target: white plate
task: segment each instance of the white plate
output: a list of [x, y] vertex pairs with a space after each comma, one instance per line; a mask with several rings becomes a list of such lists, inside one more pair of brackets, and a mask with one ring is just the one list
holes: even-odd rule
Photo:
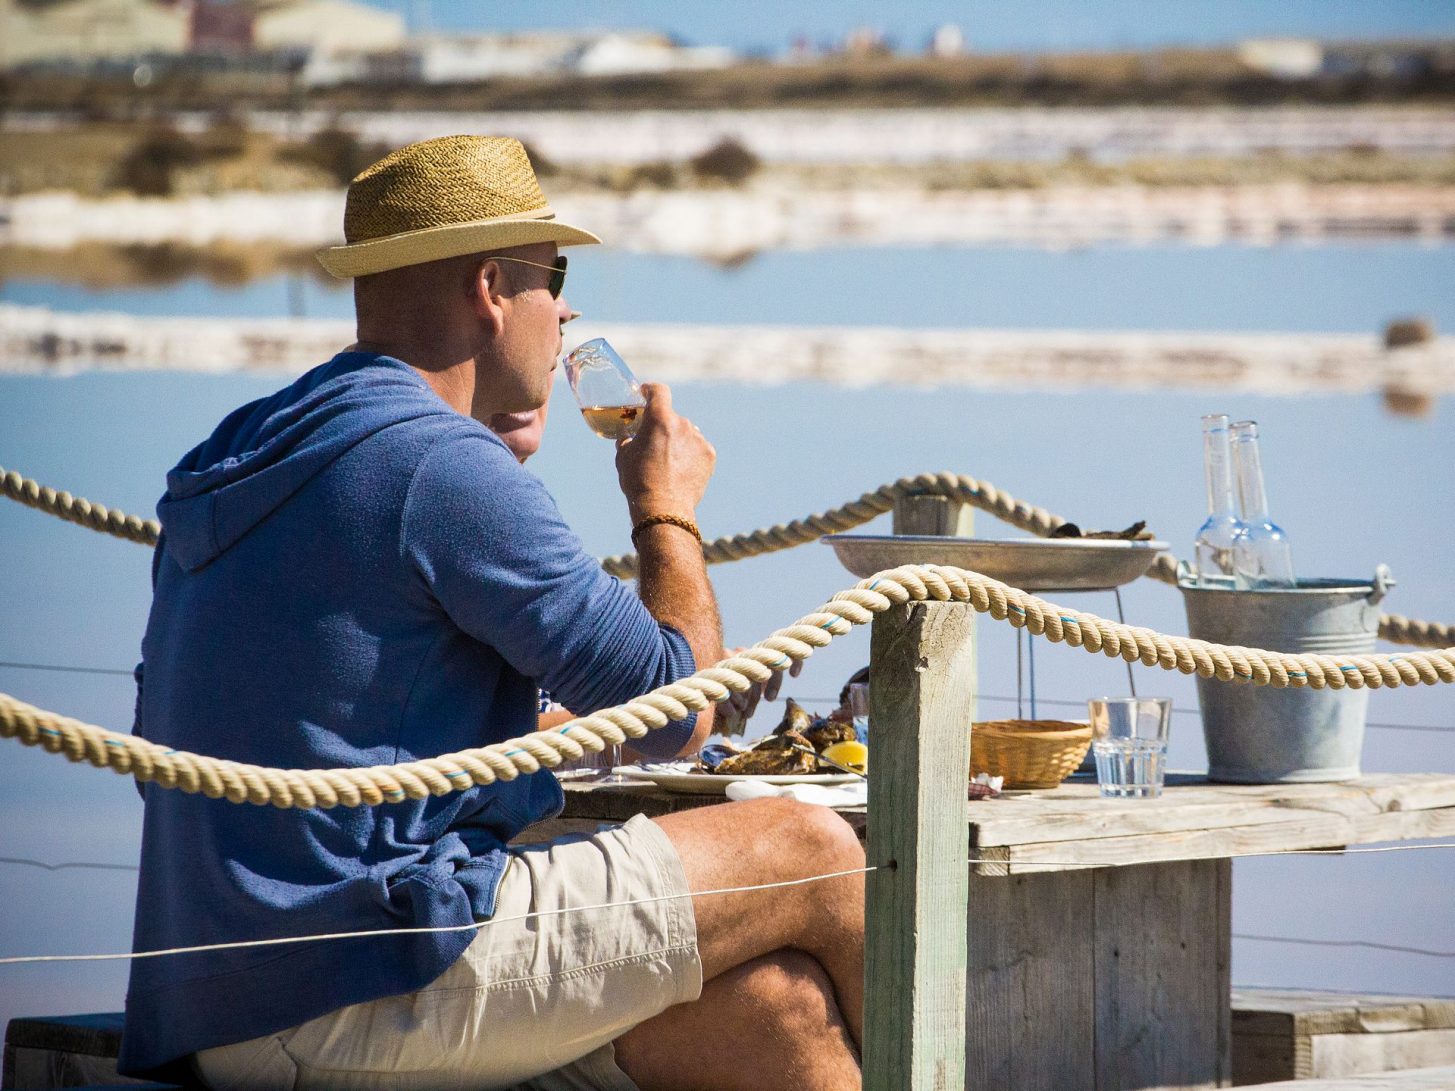
[[853, 782], [863, 779], [855, 775], [845, 773], [764, 775], [723, 775], [691, 773], [692, 763], [658, 763], [646, 766], [634, 765], [616, 767], [611, 771], [636, 780], [648, 781], [668, 791], [692, 794], [717, 794], [725, 792], [726, 785], [735, 782], [754, 782], [773, 785], [810, 784], [829, 786]]

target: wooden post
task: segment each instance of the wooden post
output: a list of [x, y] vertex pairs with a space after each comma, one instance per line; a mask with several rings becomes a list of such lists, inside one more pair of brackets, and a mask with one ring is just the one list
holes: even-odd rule
[[896, 535], [922, 535], [972, 537], [974, 532], [974, 509], [971, 505], [941, 496], [906, 496], [895, 501], [892, 518], [892, 533]]
[[870, 1091], [958, 1091], [965, 1086], [965, 1016], [968, 889], [968, 772], [974, 669], [970, 605], [958, 603], [923, 602], [894, 607], [874, 619], [871, 646], [871, 687], [868, 861], [880, 869], [867, 875], [864, 1087]]
[[[899, 535], [973, 537], [975, 508], [967, 503], [935, 495], [904, 496], [895, 501], [892, 514], [892, 534]], [[976, 690], [977, 667], [972, 649], [969, 676], [971, 688]], [[978, 709], [973, 698], [967, 710], [967, 724], [977, 718]], [[970, 639], [973, 645], [973, 622]]]

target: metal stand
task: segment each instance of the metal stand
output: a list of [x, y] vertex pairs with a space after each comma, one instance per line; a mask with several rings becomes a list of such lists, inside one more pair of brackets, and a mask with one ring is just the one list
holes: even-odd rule
[[[1132, 662], [1124, 660], [1128, 675], [1131, 697], [1136, 697], [1137, 693]], [[1122, 625], [1126, 624], [1119, 587], [1113, 589], [1115, 596], [1117, 608], [1118, 620]]]
[[[1016, 714], [1018, 719], [1024, 719], [1025, 675], [1029, 677], [1030, 719], [1038, 720], [1034, 643], [1034, 636], [1025, 628], [1016, 629]], [[1111, 590], [1115, 597], [1118, 621], [1126, 625], [1123, 603], [1119, 587], [1059, 591], [1043, 592], [1052, 594], [1083, 593], [1088, 590], [1099, 591]], [[1124, 660], [1128, 676], [1130, 695], [1136, 698], [1137, 692], [1132, 662]]]

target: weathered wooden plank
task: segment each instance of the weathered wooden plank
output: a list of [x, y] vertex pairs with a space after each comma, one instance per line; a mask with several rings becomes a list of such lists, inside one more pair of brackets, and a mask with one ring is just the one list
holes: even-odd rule
[[1056, 842], [1002, 846], [978, 850], [974, 870], [979, 874], [1010, 874], [1081, 867], [1119, 866], [1160, 861], [1223, 858], [1270, 851], [1333, 848], [1356, 844], [1438, 837], [1455, 833], [1455, 807], [1441, 810], [1394, 812], [1353, 820], [1337, 815], [1318, 816], [1305, 812], [1289, 812], [1284, 822], [1242, 827], [1101, 839], [1082, 842]]
[[1455, 1029], [1430, 1029], [1377, 1033], [1325, 1034], [1311, 1035], [1312, 1077], [1321, 1078], [1455, 1064]]
[[1093, 874], [1085, 871], [998, 879], [971, 876], [967, 955], [966, 1087], [980, 1089], [1013, 1088], [1054, 1088], [1058, 1091], [1095, 1091], [1095, 1026], [1093, 960]]
[[1287, 821], [1291, 809], [1356, 817], [1399, 811], [1416, 811], [1455, 807], [1455, 777], [1448, 774], [1381, 774], [1343, 783], [1252, 786], [1227, 786], [1170, 779], [1173, 789], [1157, 800], [1102, 800], [1094, 783], [1069, 782], [1053, 792], [995, 801], [995, 805], [971, 814], [976, 821], [975, 845], [982, 847], [1067, 840], [1082, 841], [1140, 833], [1166, 833]]
[[876, 684], [871, 688], [870, 747], [875, 756], [874, 774], [869, 781], [868, 860], [880, 869], [866, 876], [866, 978], [864, 1086], [872, 1091], [941, 1091], [964, 1086], [966, 1009], [965, 996], [968, 824], [969, 704], [974, 688], [970, 609], [967, 604], [931, 602], [896, 607], [874, 618], [870, 655]]
[[1254, 1085], [1277, 1081], [1306, 1078], [1312, 1071], [1312, 1056], [1310, 1036], [1288, 1034], [1278, 1035], [1256, 1034], [1245, 1035], [1236, 1027], [1238, 1013], [1234, 1012], [1234, 1022], [1232, 1082], [1234, 1086]]
[[907, 496], [896, 499], [892, 512], [892, 533], [896, 535], [920, 535], [974, 537], [974, 507], [944, 496]]
[[1226, 1085], [1231, 1073], [1227, 1023], [1229, 949], [1225, 922], [1230, 918], [1231, 868], [1229, 861], [1192, 861], [1097, 871], [1094, 876], [1096, 1039], [1096, 1086], [1101, 1091], [1141, 1088], [1208, 1088]]
[[1240, 1031], [1253, 1034], [1281, 1034], [1383, 1033], [1407, 1030], [1455, 1028], [1455, 998], [1435, 997], [1407, 997], [1379, 994], [1355, 994], [1310, 990], [1242, 988], [1232, 991], [1233, 1007]]
[[[1455, 778], [1448, 774], [1379, 774], [1337, 784], [1265, 786], [1211, 786], [1203, 782], [1177, 783], [1159, 800], [1120, 801], [1100, 798], [1094, 783], [1067, 784], [1054, 791], [978, 802], [970, 810], [971, 844], [985, 854], [1002, 845], [1046, 846], [1057, 842], [1092, 842], [1103, 839], [1119, 840], [1137, 834], [1204, 832], [1228, 827], [1281, 826], [1303, 817], [1321, 821], [1332, 816], [1368, 817], [1455, 808]], [[647, 786], [622, 787], [566, 783], [566, 816], [622, 821], [637, 813], [656, 815], [722, 802], [722, 794], [682, 795]], [[864, 808], [851, 808], [840, 811], [850, 823], [864, 828]], [[1327, 844], [1346, 843], [1336, 837]]]
[[1313, 1079], [1248, 1085], [1248, 1091], [1452, 1091], [1455, 1087], [1455, 1066], [1442, 1067], [1325, 1079]]
[[[727, 802], [722, 791], [703, 795], [670, 793], [645, 784], [615, 788], [576, 783], [564, 784], [565, 804], [561, 819], [589, 819], [601, 822], [622, 822], [639, 813], [652, 817]], [[862, 841], [867, 837], [867, 807], [836, 808], [836, 812], [857, 832]]]
[[1246, 989], [1233, 991], [1235, 1083], [1244, 1084], [1274, 1080], [1340, 1076], [1404, 1068], [1414, 1068], [1455, 1063], [1455, 999], [1340, 994], [1305, 990]]

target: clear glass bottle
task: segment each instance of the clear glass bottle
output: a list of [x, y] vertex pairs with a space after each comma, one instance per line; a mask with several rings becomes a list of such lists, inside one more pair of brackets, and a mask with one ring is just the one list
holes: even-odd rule
[[1256, 421], [1240, 421], [1232, 425], [1231, 434], [1241, 519], [1243, 524], [1233, 542], [1233, 561], [1238, 589], [1263, 590], [1295, 587], [1295, 580], [1289, 540], [1284, 531], [1271, 520], [1262, 471]]
[[1236, 513], [1230, 452], [1229, 419], [1224, 413], [1202, 416], [1204, 463], [1209, 516], [1197, 533], [1195, 544], [1195, 559], [1198, 585], [1204, 587], [1232, 587], [1234, 582], [1233, 543], [1243, 524]]

